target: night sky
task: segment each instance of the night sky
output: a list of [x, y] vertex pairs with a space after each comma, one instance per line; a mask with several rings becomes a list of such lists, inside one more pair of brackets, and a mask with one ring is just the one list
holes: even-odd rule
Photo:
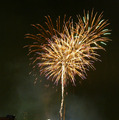
[[[49, 118], [52, 120], [58, 120], [61, 96], [61, 92], [60, 85], [56, 86], [51, 82], [47, 80], [44, 76], [39, 76], [38, 81], [36, 85], [33, 84], [35, 77], [29, 74], [31, 68], [29, 65], [29, 58], [26, 54], [28, 53], [27, 48], [24, 49], [23, 46], [29, 43], [29, 40], [23, 38], [26, 33], [32, 33], [36, 30], [30, 25], [39, 23], [44, 25], [45, 18], [44, 16], [50, 15], [54, 23], [56, 19], [59, 15], [63, 17], [65, 13], [68, 17], [71, 16], [76, 20], [76, 15], [81, 14], [79, 15], [83, 16], [83, 9], [91, 11], [94, 7], [94, 11], [100, 13], [104, 10], [104, 19], [108, 19], [110, 24], [108, 28], [112, 30], [112, 34], [108, 37], [112, 39], [105, 47], [107, 52], [101, 51], [97, 52], [102, 56], [100, 58], [103, 62], [95, 62], [96, 71], [90, 69], [86, 80], [82, 81], [82, 83], [77, 82], [75, 87], [69, 84], [65, 90], [69, 93], [65, 97], [66, 120], [119, 120], [119, 78], [118, 76], [119, 72], [118, 67], [119, 69], [119, 0], [69, 0], [54, 0], [41, 0], [5, 0], [0, 2], [0, 66], [0, 117], [4, 117], [9, 114], [16, 116], [17, 120], [46, 120]], [[75, 80], [79, 81], [80, 79], [77, 75]], [[50, 83], [49, 87], [46, 86]]]

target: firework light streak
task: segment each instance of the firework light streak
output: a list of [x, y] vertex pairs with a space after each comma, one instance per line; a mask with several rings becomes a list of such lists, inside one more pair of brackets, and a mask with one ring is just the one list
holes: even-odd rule
[[[39, 33], [35, 35], [31, 34], [27, 34], [26, 37], [34, 40], [37, 41], [32, 44], [27, 46], [29, 49], [29, 54], [34, 54], [37, 56], [32, 58], [33, 59], [32, 64], [34, 69], [36, 68], [40, 68], [40, 74], [44, 73], [47, 78], [52, 78], [53, 82], [54, 81], [57, 85], [60, 79], [61, 80], [62, 96], [60, 111], [60, 117], [62, 120], [62, 112], [64, 100], [64, 88], [67, 83], [67, 79], [68, 81], [70, 79], [73, 84], [75, 84], [75, 80], [74, 76], [77, 74], [81, 79], [85, 79], [86, 77], [86, 71], [90, 68], [95, 69], [94, 65], [93, 67], [93, 62], [99, 60], [99, 54], [97, 54], [96, 50], [99, 49], [105, 50], [102, 46], [107, 44], [104, 42], [108, 42], [110, 39], [105, 36], [110, 34], [110, 30], [104, 28], [109, 24], [108, 22], [101, 18], [103, 17], [102, 12], [98, 17], [96, 12], [96, 14], [94, 14], [92, 9], [92, 11], [89, 19], [89, 10], [86, 15], [85, 10], [83, 20], [79, 15], [77, 16], [78, 20], [78, 22], [74, 24], [72, 18], [71, 20], [71, 16], [66, 22], [66, 16], [64, 16], [63, 24], [61, 28], [60, 17], [56, 20], [56, 28], [54, 28], [52, 21], [49, 15], [47, 18], [46, 16], [47, 22], [45, 22], [48, 28], [49, 29], [46, 29], [39, 24], [33, 26], [38, 29], [40, 33]], [[43, 44], [42, 46], [41, 44], [41, 40], [47, 40]]]

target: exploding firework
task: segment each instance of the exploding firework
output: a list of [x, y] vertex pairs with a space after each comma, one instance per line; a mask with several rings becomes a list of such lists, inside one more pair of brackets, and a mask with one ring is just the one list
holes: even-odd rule
[[[40, 24], [34, 25], [33, 26], [38, 29], [40, 33], [36, 34], [38, 35], [28, 34], [27, 33], [26, 38], [30, 38], [38, 42], [26, 46], [29, 48], [29, 54], [36, 54], [36, 58], [35, 56], [32, 63], [33, 64], [33, 68], [39, 68], [40, 70], [40, 74], [44, 73], [47, 78], [52, 78], [52, 79], [57, 85], [60, 80], [61, 80], [62, 93], [62, 97], [60, 111], [60, 116], [62, 120], [62, 112], [64, 100], [64, 88], [67, 83], [67, 80], [69, 80], [74, 84], [75, 84], [75, 80], [74, 76], [77, 74], [81, 79], [85, 79], [86, 77], [86, 71], [90, 68], [95, 69], [94, 65], [93, 67], [93, 62], [99, 60], [99, 54], [97, 54], [96, 50], [99, 49], [105, 50], [101, 45], [101, 44], [105, 44], [110, 40], [106, 35], [110, 34], [110, 30], [104, 28], [109, 24], [108, 22], [101, 18], [103, 17], [102, 12], [98, 17], [96, 12], [94, 15], [93, 9], [90, 16], [89, 14], [89, 10], [86, 14], [84, 10], [84, 15], [83, 20], [79, 14], [77, 17], [79, 22], [75, 23], [74, 23], [72, 18], [70, 17], [66, 22], [66, 16], [64, 16], [64, 19], [62, 23], [62, 28], [60, 24], [60, 16], [56, 22], [56, 29], [54, 26], [50, 17], [50, 16], [46, 17], [47, 21], [48, 22], [45, 22], [48, 28], [49, 29], [46, 29], [42, 26]], [[47, 41], [43, 44], [41, 44], [42, 39]]]

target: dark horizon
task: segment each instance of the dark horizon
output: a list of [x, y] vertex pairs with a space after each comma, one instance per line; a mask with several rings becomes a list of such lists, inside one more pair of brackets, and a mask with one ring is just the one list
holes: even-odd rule
[[[59, 114], [60, 105], [61, 97], [61, 92], [60, 85], [56, 86], [52, 81], [49, 81], [43, 76], [38, 75], [39, 79], [36, 85], [33, 84], [35, 79], [36, 78], [28, 73], [32, 70], [29, 64], [29, 58], [26, 54], [28, 53], [28, 49], [23, 47], [31, 41], [24, 39], [24, 35], [28, 33], [32, 33], [36, 31], [30, 24], [36, 24], [38, 23], [44, 26], [45, 18], [44, 16], [50, 15], [54, 23], [58, 16], [61, 16], [61, 20], [66, 13], [67, 17], [72, 16], [75, 22], [77, 19], [76, 15], [81, 14], [79, 15], [83, 16], [83, 9], [91, 11], [94, 7], [94, 12], [98, 12], [99, 15], [104, 10], [103, 17], [104, 19], [108, 19], [110, 24], [107, 28], [112, 30], [111, 32], [112, 34], [108, 37], [113, 40], [107, 43], [107, 46], [104, 46], [107, 52], [100, 50], [99, 52], [102, 62], [95, 62], [94, 65], [96, 69], [95, 71], [91, 70], [87, 72], [87, 79], [80, 84], [77, 80], [81, 79], [77, 76], [75, 77], [77, 81], [75, 87], [70, 84], [65, 89], [69, 94], [65, 96], [66, 116], [66, 120], [115, 120], [119, 120], [119, 86], [118, 88], [119, 82], [118, 71], [119, 65], [119, 35], [118, 31], [119, 25], [119, 0], [112, 0], [108, 1], [98, 0], [87, 0], [79, 1], [73, 0], [67, 1], [59, 0], [53, 1], [29, 0], [14, 0], [8, 1], [1, 1], [0, 35], [1, 44], [0, 49], [1, 56], [0, 69], [0, 117], [4, 117], [7, 115], [15, 115], [17, 120], [27, 119], [30, 120], [45, 120], [49, 118], [52, 120], [58, 120]], [[40, 82], [41, 79], [44, 82]], [[47, 87], [48, 84], [50, 84], [48, 88]], [[25, 116], [26, 118], [22, 117]]]

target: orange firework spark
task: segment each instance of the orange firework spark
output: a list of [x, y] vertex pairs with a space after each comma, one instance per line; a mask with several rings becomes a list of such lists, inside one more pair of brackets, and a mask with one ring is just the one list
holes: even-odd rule
[[[106, 35], [110, 34], [110, 30], [104, 28], [109, 24], [108, 22], [101, 18], [103, 17], [102, 12], [98, 17], [97, 14], [93, 14], [93, 9], [89, 18], [89, 10], [86, 14], [84, 10], [84, 15], [83, 20], [79, 15], [77, 16], [78, 20], [78, 22], [74, 24], [73, 19], [69, 18], [66, 22], [65, 18], [67, 18], [64, 16], [63, 24], [61, 28], [60, 25], [60, 16], [56, 22], [56, 28], [54, 28], [52, 21], [50, 17], [51, 16], [46, 17], [47, 21], [46, 24], [48, 27], [48, 29], [46, 29], [39, 24], [33, 26], [37, 28], [40, 32], [39, 34], [35, 35], [31, 34], [27, 34], [26, 37], [29, 38], [33, 39], [37, 41], [37, 43], [30, 45], [26, 45], [29, 49], [29, 54], [33, 53], [37, 54], [37, 57], [33, 59], [33, 64], [39, 68], [40, 68], [40, 74], [44, 73], [45, 74], [47, 78], [52, 78], [57, 84], [59, 80], [61, 80], [62, 88], [62, 98], [60, 112], [60, 116], [62, 120], [62, 113], [64, 98], [64, 87], [66, 83], [67, 85], [67, 80], [70, 79], [74, 85], [75, 81], [74, 77], [76, 74], [83, 79], [85, 79], [86, 73], [86, 71], [90, 68], [95, 69], [93, 65], [93, 61], [98, 60], [99, 54], [95, 53], [97, 49], [101, 49], [106, 50], [100, 45], [102, 44], [106, 44], [105, 42], [109, 41], [110, 39], [105, 36]], [[40, 43], [42, 39], [48, 40], [45, 44], [41, 45]]]

